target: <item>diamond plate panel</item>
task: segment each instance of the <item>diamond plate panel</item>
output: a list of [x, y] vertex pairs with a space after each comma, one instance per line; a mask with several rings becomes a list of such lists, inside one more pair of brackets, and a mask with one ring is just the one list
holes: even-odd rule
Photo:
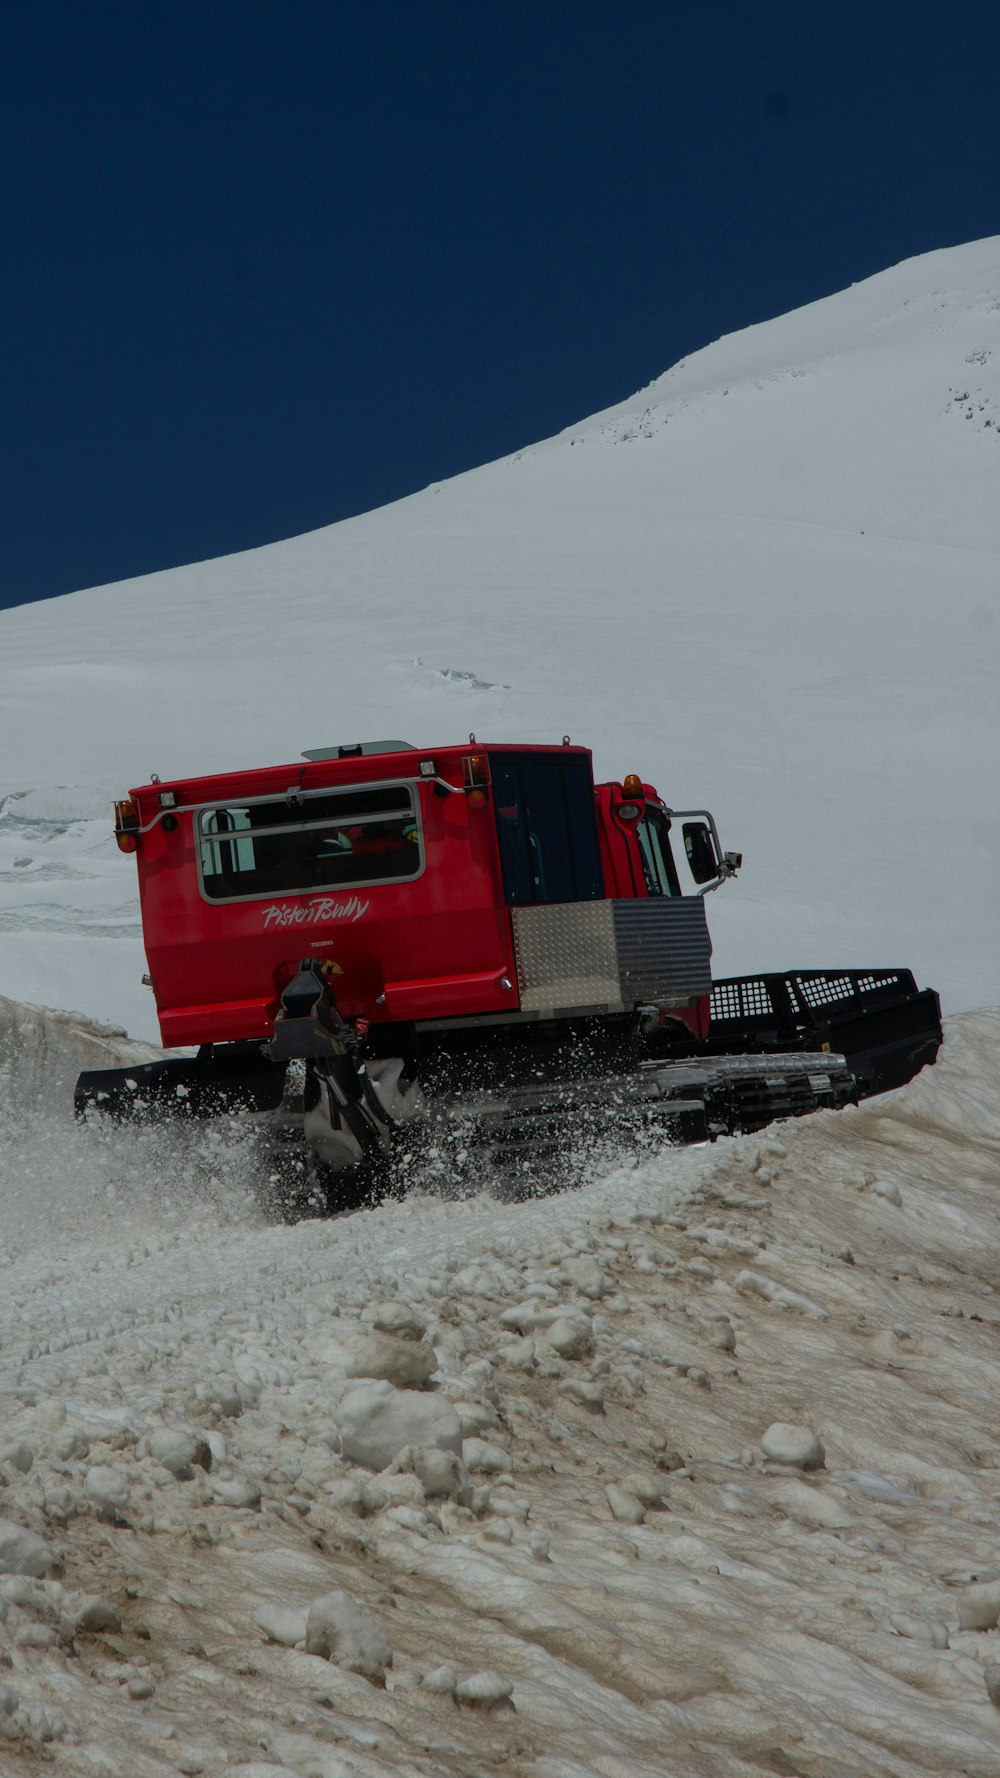
[[563, 903], [511, 909], [521, 1007], [522, 1011], [621, 1006], [621, 997], [612, 902], [602, 900], [574, 903]]
[[710, 956], [711, 948], [703, 897], [658, 898], [612, 902], [611, 904], [620, 975], [620, 995], [626, 1006], [639, 1003], [674, 1004], [711, 992]]

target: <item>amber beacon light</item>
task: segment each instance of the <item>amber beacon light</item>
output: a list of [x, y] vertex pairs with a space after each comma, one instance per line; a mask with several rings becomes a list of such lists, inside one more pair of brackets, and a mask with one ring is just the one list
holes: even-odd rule
[[631, 773], [625, 777], [623, 784], [623, 800], [616, 805], [615, 813], [620, 820], [628, 822], [639, 820], [643, 813], [645, 797], [641, 778], [637, 774]]
[[135, 803], [131, 798], [115, 802], [115, 834], [116, 842], [120, 850], [131, 854], [137, 850], [140, 824], [139, 812]]

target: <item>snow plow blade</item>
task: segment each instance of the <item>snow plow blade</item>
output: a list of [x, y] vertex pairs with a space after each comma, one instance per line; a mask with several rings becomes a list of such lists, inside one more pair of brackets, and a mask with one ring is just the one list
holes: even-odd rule
[[174, 1058], [123, 1069], [85, 1071], [77, 1078], [73, 1107], [78, 1116], [93, 1110], [118, 1121], [133, 1118], [181, 1117], [206, 1118], [246, 1111], [271, 1111], [281, 1106], [286, 1069], [262, 1054], [259, 1044], [203, 1046], [195, 1057]]
[[934, 1060], [942, 1041], [940, 1001], [935, 990], [919, 990], [910, 970], [870, 970], [776, 972], [713, 982], [709, 1034], [704, 1054], [761, 1054], [798, 1049], [834, 1051], [843, 1056], [855, 1082], [857, 1097], [868, 1097], [903, 1085]]

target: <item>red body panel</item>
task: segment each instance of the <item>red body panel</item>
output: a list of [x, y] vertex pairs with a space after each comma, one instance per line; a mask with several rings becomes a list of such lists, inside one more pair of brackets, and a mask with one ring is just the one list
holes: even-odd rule
[[[271, 1036], [280, 994], [304, 955], [315, 955], [337, 966], [336, 995], [341, 1014], [377, 1022], [442, 1018], [517, 1010], [516, 974], [510, 916], [504, 897], [492, 802], [478, 806], [463, 790], [466, 759], [481, 750], [470, 746], [329, 760], [145, 786], [131, 792], [142, 827], [137, 853], [144, 936], [163, 1040], [166, 1047]], [[213, 903], [202, 894], [196, 862], [195, 809], [298, 791], [404, 781], [416, 786], [425, 859], [422, 873], [405, 881]], [[420, 777], [420, 760], [433, 758], [438, 775], [456, 788], [450, 795]], [[172, 792], [174, 830], [164, 829], [162, 798]]]
[[623, 801], [624, 793], [620, 783], [597, 785], [595, 792], [604, 876], [608, 895], [624, 899], [644, 898], [648, 893], [638, 854], [638, 845], [634, 823], [630, 825], [616, 817], [615, 808]]
[[[388, 1023], [516, 1012], [519, 1006], [511, 915], [505, 898], [493, 804], [469, 795], [468, 760], [487, 751], [472, 744], [461, 748], [369, 754], [144, 786], [130, 792], [140, 820], [137, 857], [145, 946], [165, 1047], [270, 1038], [281, 994], [303, 956], [314, 955], [336, 966], [336, 1001], [343, 1017]], [[401, 783], [413, 785], [418, 801], [424, 868], [404, 881], [351, 884], [345, 888], [260, 895], [247, 899], [209, 900], [197, 867], [199, 810], [302, 792]], [[624, 793], [618, 784], [595, 788], [605, 894], [628, 900], [647, 895], [635, 830], [614, 813]], [[707, 1029], [708, 1002], [676, 1013], [699, 1036]], [[430, 761], [451, 793], [420, 774], [421, 761]], [[583, 748], [531, 748], [534, 753], [591, 755]], [[526, 752], [525, 748], [489, 748], [489, 754]]]
[[[622, 783], [613, 782], [596, 786], [596, 799], [603, 866], [608, 895], [623, 899], [640, 899], [649, 895], [640, 856], [636, 825], [617, 817], [616, 809], [625, 799]], [[695, 1005], [673, 1007], [667, 1016], [685, 1025], [697, 1040], [707, 1037], [710, 1020], [710, 996], [699, 997]], [[647, 800], [659, 802], [658, 793], [652, 784], [643, 784], [643, 791]]]

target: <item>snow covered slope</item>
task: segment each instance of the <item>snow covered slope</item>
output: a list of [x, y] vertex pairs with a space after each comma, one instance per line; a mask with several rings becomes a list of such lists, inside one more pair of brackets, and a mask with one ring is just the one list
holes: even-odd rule
[[763, 1773], [869, 1778], [1000, 1776], [998, 1328], [997, 1202], [1000, 1183], [999, 1015], [976, 1013], [950, 1020], [942, 1061], [892, 1098], [698, 1150], [669, 1151], [593, 1179], [580, 1192], [518, 1206], [418, 1197], [346, 1219], [274, 1229], [253, 1211], [249, 1170], [205, 1133], [80, 1131], [36, 1101], [36, 1078], [111, 1036], [6, 1008], [18, 1031], [0, 1117], [0, 1773], [43, 1769], [61, 1778], [463, 1778], [500, 1771], [526, 1778], [759, 1778]]
[[394, 733], [423, 745], [464, 738], [555, 739], [566, 733], [594, 747], [599, 776], [642, 770], [675, 805], [709, 804], [747, 862], [739, 883], [711, 900], [717, 974], [796, 965], [908, 964], [956, 1010], [1000, 1000], [996, 905], [1000, 826], [995, 790], [1000, 744], [1000, 239], [914, 259], [843, 293], [709, 346], [628, 401], [541, 444], [377, 512], [282, 544], [0, 614], [0, 993], [89, 1011], [155, 1037], [136, 920], [134, 869], [110, 841], [109, 799], [148, 777], [294, 759], [303, 747]]

